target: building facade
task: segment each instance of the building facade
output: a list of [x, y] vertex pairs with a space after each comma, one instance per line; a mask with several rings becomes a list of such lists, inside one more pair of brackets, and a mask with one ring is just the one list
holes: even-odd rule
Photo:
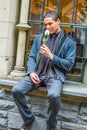
[[[11, 90], [14, 84], [25, 75], [27, 71], [27, 61], [30, 50], [34, 39], [37, 34], [42, 32], [43, 27], [44, 29], [43, 20], [44, 14], [48, 11], [52, 11], [56, 10], [60, 14], [61, 22], [61, 28], [65, 29], [67, 33], [77, 41], [77, 49], [75, 63], [72, 69], [67, 75], [67, 81], [65, 82], [62, 94], [62, 99], [60, 111], [58, 116], [59, 120], [58, 129], [56, 130], [87, 130], [87, 0], [0, 0], [0, 130], [19, 130], [23, 122], [19, 114], [16, 106], [14, 102], [11, 94]], [[35, 91], [31, 93], [28, 97], [28, 102], [32, 110], [36, 116], [36, 120], [31, 130], [35, 130], [39, 129], [44, 130], [46, 129], [46, 122], [45, 122], [47, 106], [48, 105], [46, 97], [47, 93], [43, 88]]]
[[86, 38], [87, 32], [87, 0], [82, 0], [84, 1], [78, 0], [72, 0], [68, 1], [58, 0], [52, 1], [54, 0], [20, 0], [16, 1], [10, 0], [8, 2], [5, 0], [1, 0], [0, 3], [1, 6], [0, 11], [0, 61], [1, 65], [0, 70], [0, 77], [3, 78], [7, 78], [14, 79], [14, 77], [18, 79], [19, 79], [26, 74], [27, 68], [27, 58], [29, 54], [30, 48], [31, 48], [34, 37], [39, 33], [41, 33], [44, 26], [43, 24], [43, 20], [44, 14], [48, 11], [56, 11], [59, 13], [61, 20], [61, 28], [64, 28], [68, 34], [72, 37], [76, 39], [77, 43], [77, 47], [76, 58], [75, 63], [72, 70], [68, 73], [67, 78], [69, 80], [73, 80], [79, 82], [86, 83], [87, 85], [87, 79], [86, 81], [87, 76], [86, 72], [87, 68], [87, 36]]

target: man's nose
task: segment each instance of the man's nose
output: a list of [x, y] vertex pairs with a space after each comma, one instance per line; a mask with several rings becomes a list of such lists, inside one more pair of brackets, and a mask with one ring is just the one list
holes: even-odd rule
[[49, 30], [50, 26], [49, 24], [45, 27]]

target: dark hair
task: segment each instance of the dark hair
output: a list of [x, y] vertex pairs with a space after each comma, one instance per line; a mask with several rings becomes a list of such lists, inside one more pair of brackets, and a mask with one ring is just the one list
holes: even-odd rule
[[60, 18], [57, 12], [55, 11], [50, 11], [46, 13], [44, 17], [44, 18], [51, 17], [53, 17], [51, 18], [55, 21], [59, 19], [60, 19]]

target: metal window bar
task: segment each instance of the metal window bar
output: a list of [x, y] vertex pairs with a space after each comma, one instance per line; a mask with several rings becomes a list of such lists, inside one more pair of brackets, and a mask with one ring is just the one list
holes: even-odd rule
[[56, 9], [56, 10], [59, 15], [60, 5], [60, 0], [58, 0], [57, 4], [58, 2]]
[[[73, 4], [72, 11], [72, 16], [71, 23], [73, 23], [74, 23], [74, 14], [75, 10], [76, 0], [73, 0]], [[73, 25], [71, 24], [70, 31], [70, 36], [72, 36], [72, 31]]]
[[83, 47], [84, 47], [83, 50], [85, 51], [83, 51], [82, 64], [83, 62], [82, 67], [82, 73], [81, 76], [83, 80], [84, 71], [84, 67], [86, 62], [87, 62], [86, 52], [87, 40], [87, 36], [86, 38], [87, 34], [87, 29], [85, 29], [85, 43]]
[[[42, 16], [41, 20], [43, 21], [44, 17], [44, 12], [46, 0], [43, 0], [43, 4], [42, 11]], [[40, 33], [41, 32], [42, 32], [43, 27], [43, 23], [41, 23]]]

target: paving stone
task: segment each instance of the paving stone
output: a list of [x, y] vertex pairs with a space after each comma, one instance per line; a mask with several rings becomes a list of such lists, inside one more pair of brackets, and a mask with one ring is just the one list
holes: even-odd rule
[[13, 129], [18, 130], [20, 129], [20, 128], [23, 123], [22, 119], [19, 113], [9, 112], [8, 113], [8, 128], [11, 129], [15, 130]]

